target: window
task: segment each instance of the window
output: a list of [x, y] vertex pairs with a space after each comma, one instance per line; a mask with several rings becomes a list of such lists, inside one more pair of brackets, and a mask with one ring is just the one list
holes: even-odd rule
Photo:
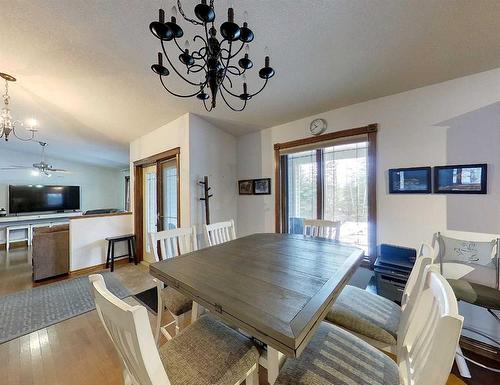
[[367, 190], [367, 142], [337, 145], [324, 148], [294, 153], [287, 155], [287, 204], [288, 232], [301, 234], [303, 229], [302, 224], [304, 219], [323, 219], [341, 222], [340, 241], [356, 244], [368, 251], [368, 225]]
[[323, 219], [341, 222], [340, 241], [353, 244], [364, 249], [366, 254], [373, 263], [376, 255], [376, 210], [375, 163], [377, 124], [328, 134], [285, 143], [275, 144], [276, 178], [276, 231], [299, 234], [303, 232], [303, 219]]

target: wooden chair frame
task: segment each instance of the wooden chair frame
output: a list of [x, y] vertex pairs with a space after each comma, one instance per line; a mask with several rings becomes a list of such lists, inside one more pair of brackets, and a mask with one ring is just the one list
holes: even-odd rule
[[210, 247], [213, 246], [236, 239], [236, 233], [234, 220], [230, 219], [232, 220], [205, 225], [204, 226], [204, 233], [206, 245]]
[[[150, 244], [154, 252], [156, 262], [169, 258], [173, 258], [189, 252], [198, 250], [196, 227], [193, 226], [189, 228], [180, 228], [162, 231], [149, 234]], [[170, 314], [174, 320], [158, 328], [168, 341], [173, 338], [166, 328], [175, 324], [175, 332], [176, 336], [180, 332], [181, 328], [191, 316], [191, 310], [179, 315], [174, 314], [169, 310]], [[158, 309], [165, 307], [161, 300], [161, 292], [164, 288], [164, 284], [158, 281], [158, 283], [161, 287], [158, 292]], [[161, 310], [158, 310], [159, 315]], [[159, 317], [160, 321], [161, 323], [161, 317]]]
[[316, 220], [310, 219], [305, 219], [304, 224], [303, 235], [305, 236], [318, 237], [330, 239], [334, 239], [339, 241], [340, 233], [341, 221]]

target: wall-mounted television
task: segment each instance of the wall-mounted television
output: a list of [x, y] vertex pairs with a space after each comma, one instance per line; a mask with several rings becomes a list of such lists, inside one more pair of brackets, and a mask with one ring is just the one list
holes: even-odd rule
[[414, 167], [412, 168], [407, 168], [389, 169], [389, 193], [393, 194], [396, 193], [400, 194], [431, 193], [431, 167]]
[[470, 164], [468, 165], [459, 165], [439, 166], [434, 168], [434, 193], [459, 194], [487, 194], [487, 164]]
[[34, 212], [59, 211], [80, 210], [80, 186], [61, 186], [39, 185], [9, 185], [9, 213], [14, 214]]

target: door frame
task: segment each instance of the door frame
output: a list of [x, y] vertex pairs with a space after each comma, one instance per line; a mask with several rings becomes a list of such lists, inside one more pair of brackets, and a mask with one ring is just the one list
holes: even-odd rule
[[[144, 239], [143, 238], [143, 211], [144, 207], [143, 186], [143, 168], [152, 165], [156, 165], [157, 185], [157, 210], [162, 210], [163, 201], [161, 192], [162, 190], [161, 163], [174, 159], [176, 159], [177, 175], [177, 226], [180, 227], [180, 216], [181, 218], [180, 201], [180, 147], [174, 148], [133, 162], [134, 186], [134, 201], [133, 205], [134, 219], [134, 231], [136, 238], [136, 254], [139, 261], [143, 260]], [[162, 221], [157, 219], [158, 231], [162, 230]]]
[[368, 176], [368, 200], [369, 252], [369, 261], [372, 265], [376, 258], [377, 243], [376, 224], [377, 211], [376, 202], [376, 136], [378, 129], [378, 124], [374, 123], [366, 126], [337, 131], [325, 134], [291, 141], [287, 142], [274, 144], [275, 202], [275, 232], [280, 233], [284, 231], [286, 222], [286, 214], [282, 208], [283, 206], [282, 202], [286, 201], [286, 191], [281, 188], [284, 178], [284, 169], [280, 152], [282, 150], [329, 141], [342, 138], [361, 135], [367, 135], [368, 147], [368, 164], [367, 168]]

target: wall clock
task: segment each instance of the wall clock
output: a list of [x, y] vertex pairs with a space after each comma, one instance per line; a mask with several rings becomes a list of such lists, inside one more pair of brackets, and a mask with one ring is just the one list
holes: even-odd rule
[[313, 120], [310, 125], [310, 130], [311, 134], [315, 135], [319, 135], [323, 133], [326, 129], [327, 127], [327, 123], [325, 119], [318, 118]]

